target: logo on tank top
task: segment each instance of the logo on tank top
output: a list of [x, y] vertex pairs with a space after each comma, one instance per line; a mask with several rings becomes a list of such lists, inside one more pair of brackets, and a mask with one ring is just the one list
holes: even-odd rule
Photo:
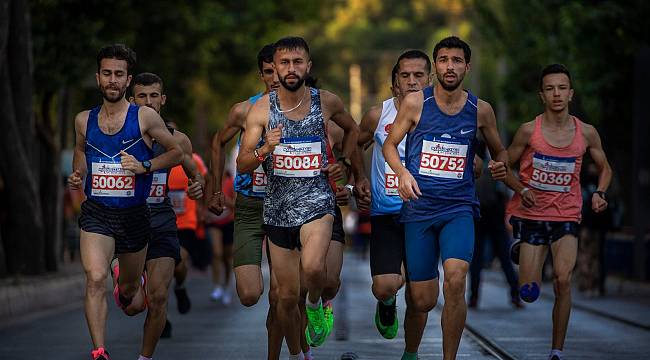
[[387, 124], [384, 128], [384, 131], [388, 134], [389, 134], [393, 126], [393, 123], [389, 123], [391, 124]]

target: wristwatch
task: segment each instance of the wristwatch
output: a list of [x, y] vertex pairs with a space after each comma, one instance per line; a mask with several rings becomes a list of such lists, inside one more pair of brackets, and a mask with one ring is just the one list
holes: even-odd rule
[[527, 191], [531, 190], [527, 187], [525, 187], [521, 189], [519, 193], [522, 197]]
[[146, 160], [142, 162], [142, 165], [145, 169], [145, 173], [149, 173], [152, 165], [150, 161], [148, 160]]
[[337, 162], [342, 162], [345, 166], [349, 168], [352, 164], [349, 158], [345, 157], [346, 156], [342, 156], [337, 159]]
[[355, 195], [355, 186], [351, 184], [347, 184], [346, 183], [345, 188], [349, 190], [352, 195]]
[[607, 196], [606, 192], [602, 191], [594, 191], [594, 193], [599, 195], [603, 200], [607, 200]]

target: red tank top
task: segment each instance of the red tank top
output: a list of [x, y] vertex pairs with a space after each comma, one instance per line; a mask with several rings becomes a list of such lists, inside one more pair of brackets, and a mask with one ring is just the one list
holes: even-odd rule
[[581, 218], [582, 198], [580, 184], [580, 172], [583, 158], [586, 148], [582, 130], [583, 123], [577, 118], [572, 116], [575, 126], [575, 133], [572, 143], [562, 148], [552, 146], [545, 140], [542, 131], [542, 115], [538, 115], [535, 120], [534, 130], [520, 160], [520, 166], [519, 177], [522, 183], [532, 191], [536, 200], [536, 206], [529, 208], [523, 206], [521, 196], [516, 193], [508, 203], [507, 214], [526, 219], [548, 221], [573, 221], [580, 222]]

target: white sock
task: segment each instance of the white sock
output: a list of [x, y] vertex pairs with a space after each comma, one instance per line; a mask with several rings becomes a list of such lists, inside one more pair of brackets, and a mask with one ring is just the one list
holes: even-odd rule
[[551, 354], [550, 353], [549, 358], [555, 355], [557, 355], [561, 360], [562, 356], [562, 350], [556, 349], [552, 349]]
[[306, 301], [306, 305], [311, 308], [313, 309], [317, 309], [320, 307], [321, 303], [321, 299], [320, 297], [316, 303], [312, 303], [309, 299], [309, 296], [307, 296]]
[[139, 360], [152, 360], [152, 358], [146, 357], [142, 355], [140, 355], [138, 359]]
[[304, 360], [304, 356], [302, 352], [299, 353], [294, 355], [289, 355], [289, 360]]
[[304, 356], [305, 358], [309, 358], [311, 359], [313, 355], [312, 356], [312, 352], [311, 347], [305, 354], [304, 352]]

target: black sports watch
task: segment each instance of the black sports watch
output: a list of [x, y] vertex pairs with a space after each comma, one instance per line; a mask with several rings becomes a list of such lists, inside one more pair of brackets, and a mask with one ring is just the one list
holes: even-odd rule
[[146, 160], [142, 162], [142, 164], [145, 169], [145, 173], [149, 173], [151, 168], [151, 162], [148, 160]]
[[607, 200], [607, 196], [606, 192], [602, 191], [594, 191], [594, 193], [599, 195], [603, 200]]
[[352, 164], [349, 158], [345, 157], [346, 156], [342, 156], [337, 159], [337, 162], [342, 162], [345, 166], [349, 168]]

